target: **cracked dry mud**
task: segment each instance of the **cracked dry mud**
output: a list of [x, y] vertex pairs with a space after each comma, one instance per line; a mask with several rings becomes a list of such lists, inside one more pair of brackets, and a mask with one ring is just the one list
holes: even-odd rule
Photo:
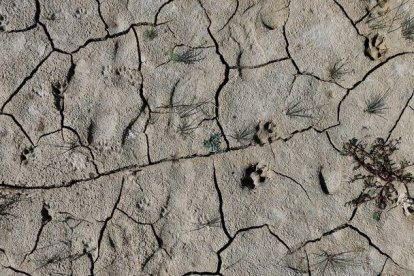
[[[402, 138], [399, 156], [414, 162], [414, 0], [114, 0], [0, 0], [0, 244], [0, 275], [402, 275], [414, 275], [414, 216], [405, 216], [402, 207], [388, 208], [378, 220], [373, 219], [374, 202], [355, 207], [346, 203], [359, 196], [363, 183], [348, 183], [353, 173], [353, 161], [338, 154], [343, 144], [354, 137], [370, 143], [377, 137], [388, 139]], [[372, 98], [381, 101], [376, 112], [366, 112]], [[414, 186], [406, 189], [414, 194]]]

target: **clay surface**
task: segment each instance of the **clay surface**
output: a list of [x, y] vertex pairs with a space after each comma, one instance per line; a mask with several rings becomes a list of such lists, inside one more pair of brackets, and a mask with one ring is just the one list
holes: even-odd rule
[[[351, 202], [359, 197], [366, 184], [361, 181], [349, 182], [352, 176], [365, 171], [340, 152], [351, 138], [370, 144], [380, 137], [387, 141], [401, 138], [395, 160], [414, 160], [414, 0], [72, 0], [0, 0], [0, 253], [0, 275], [118, 275], [122, 276], [165, 275], [357, 275], [414, 276], [414, 183], [399, 184], [396, 191], [398, 199], [379, 213], [375, 200], [355, 206]], [[414, 173], [412, 165], [406, 171]]]

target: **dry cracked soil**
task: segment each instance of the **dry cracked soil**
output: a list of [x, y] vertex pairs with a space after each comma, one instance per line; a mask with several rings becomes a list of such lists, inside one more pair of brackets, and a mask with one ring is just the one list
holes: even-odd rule
[[[367, 181], [349, 181], [359, 169], [362, 174], [371, 173], [355, 166], [353, 156], [343, 157], [342, 147], [353, 137], [368, 144], [380, 137], [386, 142], [401, 138], [396, 158], [414, 161], [414, 0], [22, 0], [0, 0], [0, 188], [0, 275], [126, 275], [414, 275], [414, 202], [409, 192], [414, 193], [414, 178], [408, 175], [402, 186], [395, 190], [399, 200], [388, 199], [391, 203], [378, 209], [379, 198], [352, 205], [352, 200], [365, 195]], [[378, 186], [384, 192], [385, 183]]]

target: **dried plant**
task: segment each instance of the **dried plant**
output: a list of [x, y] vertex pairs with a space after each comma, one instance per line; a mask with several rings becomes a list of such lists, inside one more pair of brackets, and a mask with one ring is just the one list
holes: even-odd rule
[[206, 101], [196, 101], [196, 97], [194, 97], [187, 101], [183, 99], [173, 102], [169, 104], [159, 106], [156, 108], [163, 110], [167, 110], [166, 113], [174, 113], [178, 114], [180, 118], [184, 118], [199, 114], [203, 115], [208, 117], [212, 110], [212, 108], [216, 106], [212, 102]]
[[[357, 206], [371, 201], [375, 201], [379, 214], [390, 205], [397, 203], [398, 195], [396, 187], [399, 183], [406, 185], [414, 182], [414, 176], [405, 170], [414, 164], [405, 160], [398, 162], [393, 159], [393, 155], [398, 149], [401, 139], [395, 139], [387, 141], [381, 138], [377, 138], [370, 147], [354, 138], [344, 144], [341, 154], [352, 158], [356, 164], [354, 170], [362, 169], [365, 173], [357, 173], [351, 178], [350, 183], [358, 181], [363, 181], [364, 187], [359, 196], [348, 203]], [[374, 214], [374, 218], [379, 218], [378, 214]]]
[[187, 118], [183, 118], [177, 126], [177, 133], [184, 137], [185, 138], [189, 138], [187, 137], [193, 138], [193, 132], [197, 129], [199, 124], [194, 120], [190, 120]]
[[306, 113], [310, 110], [311, 110], [310, 108], [306, 108], [301, 106], [301, 102], [299, 101], [295, 102], [293, 102], [288, 105], [287, 109], [285, 114], [288, 116], [293, 117], [312, 118], [312, 115]]
[[180, 62], [186, 64], [193, 64], [204, 59], [206, 57], [201, 57], [201, 51], [195, 48], [189, 48], [184, 51], [180, 53], [176, 52], [173, 49], [170, 53], [170, 61], [176, 62]]
[[233, 135], [230, 135], [230, 138], [231, 137], [237, 141], [239, 143], [249, 142], [253, 141], [254, 136], [255, 132], [255, 130], [256, 129], [247, 127], [240, 130], [235, 131]]
[[402, 35], [406, 40], [414, 41], [414, 18], [408, 17], [406, 19], [402, 21], [401, 25], [401, 29]]
[[341, 81], [346, 74], [352, 73], [352, 69], [351, 71], [348, 67], [349, 63], [348, 61], [339, 61], [335, 63], [328, 69], [329, 76], [329, 80], [332, 81]]
[[158, 35], [158, 33], [156, 29], [154, 28], [150, 28], [145, 30], [143, 35], [146, 40], [151, 40], [155, 39]]
[[9, 191], [2, 189], [0, 191], [0, 217], [4, 217], [11, 216], [10, 210], [21, 200], [21, 193], [17, 193], [12, 191]]
[[371, 114], [382, 116], [388, 108], [386, 101], [387, 97], [387, 92], [383, 94], [376, 94], [369, 98], [365, 100], [366, 107], [364, 110], [364, 112]]
[[336, 253], [332, 253], [322, 250], [321, 253], [315, 254], [316, 262], [310, 264], [311, 271], [315, 272], [319, 275], [337, 275], [337, 270], [342, 270], [349, 266], [356, 266], [361, 265], [360, 261], [356, 259], [355, 251], [347, 251]]
[[214, 218], [203, 221], [200, 222], [195, 224], [196, 226], [197, 227], [189, 231], [197, 231], [203, 229], [207, 227], [215, 227], [220, 228], [221, 226], [221, 218], [219, 217], [214, 217]]
[[378, 4], [370, 10], [367, 22], [368, 26], [373, 30], [382, 30], [388, 33], [392, 33], [402, 27], [398, 26], [398, 22], [401, 22], [407, 14], [406, 9], [404, 6], [408, 4], [411, 0], [401, 0], [395, 7], [390, 7], [390, 1], [378, 1]]

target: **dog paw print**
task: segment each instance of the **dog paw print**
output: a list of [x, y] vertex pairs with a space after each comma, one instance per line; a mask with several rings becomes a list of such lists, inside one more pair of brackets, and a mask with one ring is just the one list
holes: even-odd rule
[[127, 69], [125, 77], [129, 83], [133, 86], [138, 86], [141, 81], [141, 75], [139, 74], [139, 70], [135, 69]]
[[[109, 149], [109, 145], [107, 141], [103, 141], [101, 140], [96, 143], [92, 144], [93, 141], [94, 140], [88, 137], [88, 141], [89, 143], [93, 149], [101, 154]], [[93, 130], [90, 130], [90, 132], [93, 132]], [[91, 136], [90, 134], [89, 136]]]
[[107, 140], [100, 140], [92, 146], [94, 149], [101, 154], [106, 155], [113, 153], [115, 153], [114, 152], [119, 154], [122, 153], [123, 148], [119, 145], [114, 144]]
[[74, 152], [71, 152], [69, 156], [71, 156], [67, 159], [74, 172], [81, 172], [87, 169], [87, 162], [89, 162], [88, 158], [83, 157], [85, 156], [80, 155], [72, 154]]
[[269, 177], [269, 173], [270, 171], [267, 165], [257, 163], [251, 165], [245, 170], [245, 174], [241, 180], [242, 187], [245, 187], [249, 189], [254, 189], [265, 182]]
[[21, 162], [21, 164], [26, 165], [28, 164], [28, 160], [29, 158], [33, 153], [34, 149], [31, 147], [27, 148], [25, 148], [21, 154], [20, 158]]
[[104, 78], [108, 78], [112, 75], [113, 71], [113, 69], [111, 65], [105, 65], [104, 67], [103, 65], [101, 72]]
[[60, 11], [56, 11], [52, 10], [46, 8], [44, 11], [44, 18], [49, 21], [53, 21], [61, 19], [62, 15], [61, 17], [61, 13]]
[[381, 60], [381, 61], [385, 59], [385, 56], [388, 50], [388, 49], [385, 43], [385, 39], [382, 35], [377, 34], [370, 38], [367, 38], [366, 43], [366, 55], [372, 60]]
[[161, 208], [160, 217], [162, 218], [166, 216], [167, 216], [170, 211], [169, 207], [167, 206], [165, 206]]
[[86, 14], [87, 16], [87, 10], [85, 8], [79, 7], [81, 8], [78, 8], [75, 10], [74, 17], [78, 19], [79, 19], [85, 16]]
[[142, 198], [144, 199], [139, 200], [136, 205], [137, 208], [141, 211], [143, 211], [149, 209], [150, 203], [148, 199], [146, 198]]
[[126, 68], [125, 66], [121, 66], [117, 68], [116, 68], [114, 72], [115, 72], [115, 75], [121, 76], [125, 75]]
[[7, 30], [7, 29], [9, 22], [7, 16], [5, 15], [0, 14], [0, 32], [8, 31]]
[[254, 137], [254, 138], [258, 144], [263, 145], [267, 143], [271, 143], [277, 138], [275, 122], [270, 121], [265, 123], [260, 122], [256, 129], [257, 131]]
[[124, 66], [118, 67], [120, 68], [115, 69], [115, 75], [119, 76], [127, 80], [129, 84], [133, 85], [134, 86], [139, 84], [141, 80], [141, 75], [139, 74], [139, 70], [131, 68], [128, 68]]

